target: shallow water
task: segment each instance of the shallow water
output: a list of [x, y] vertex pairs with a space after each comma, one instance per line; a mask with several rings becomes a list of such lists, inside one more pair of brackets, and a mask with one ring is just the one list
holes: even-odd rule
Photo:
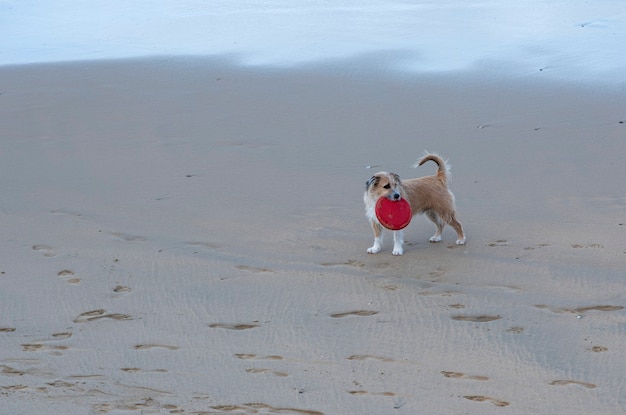
[[102, 0], [78, 3], [67, 1], [48, 2], [2, 0], [0, 4], [0, 65], [5, 64], [121, 58], [163, 55], [231, 55], [246, 65], [289, 66], [322, 61], [334, 61], [370, 55], [376, 56], [384, 69], [425, 72], [473, 69], [484, 70], [491, 74], [524, 75], [536, 73], [546, 77], [580, 80], [626, 81], [626, 3], [620, 0], [561, 2], [532, 0], [516, 4], [506, 1], [422, 1], [382, 0], [333, 2], [304, 0], [296, 1], [277, 0], [260, 2], [237, 0], [202, 2], [196, 0], [113, 2]]

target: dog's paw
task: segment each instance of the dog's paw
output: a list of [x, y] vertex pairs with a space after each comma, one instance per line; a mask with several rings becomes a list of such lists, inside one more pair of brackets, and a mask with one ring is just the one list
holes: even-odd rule
[[403, 248], [394, 248], [392, 252], [392, 254], [396, 256], [399, 256], [403, 255]]
[[367, 253], [371, 254], [375, 254], [380, 252], [381, 251], [381, 247], [379, 246], [373, 246], [367, 249]]
[[435, 243], [440, 242], [442, 238], [440, 237], [442, 236], [433, 235], [435, 236], [432, 236], [429, 240], [431, 243]]
[[461, 239], [457, 239], [456, 242], [457, 245], [465, 245], [465, 238]]

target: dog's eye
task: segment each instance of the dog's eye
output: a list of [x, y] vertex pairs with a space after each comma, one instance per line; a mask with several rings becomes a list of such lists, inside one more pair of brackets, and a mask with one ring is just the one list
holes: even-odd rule
[[387, 184], [383, 186], [385, 189], [390, 189], [391, 188], [390, 184]]

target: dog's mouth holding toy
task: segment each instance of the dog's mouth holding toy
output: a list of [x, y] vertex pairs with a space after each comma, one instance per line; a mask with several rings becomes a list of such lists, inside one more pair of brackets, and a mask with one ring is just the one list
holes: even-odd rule
[[412, 214], [410, 204], [398, 194], [393, 194], [387, 197], [382, 197], [376, 202], [375, 212], [380, 224], [386, 228], [392, 230], [400, 230], [407, 226], [411, 222]]

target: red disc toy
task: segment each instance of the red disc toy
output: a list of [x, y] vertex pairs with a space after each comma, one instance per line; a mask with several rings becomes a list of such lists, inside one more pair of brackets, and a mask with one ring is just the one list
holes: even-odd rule
[[376, 215], [380, 223], [386, 228], [392, 230], [399, 230], [404, 228], [411, 222], [412, 214], [410, 204], [404, 199], [393, 201], [385, 197], [381, 197], [376, 203], [375, 210]]

